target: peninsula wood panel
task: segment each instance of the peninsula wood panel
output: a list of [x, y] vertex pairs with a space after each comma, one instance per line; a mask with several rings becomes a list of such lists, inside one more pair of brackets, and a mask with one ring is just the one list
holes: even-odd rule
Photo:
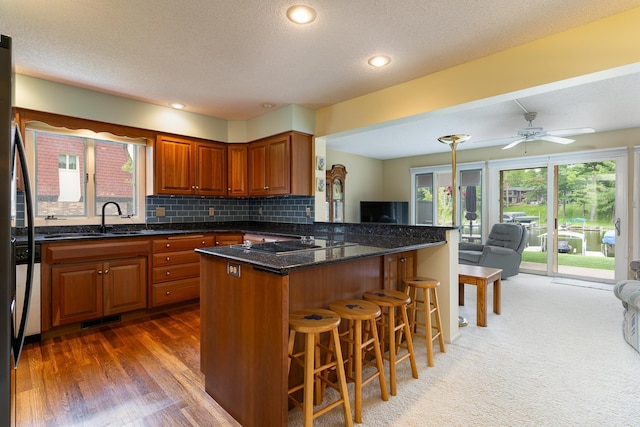
[[287, 377], [288, 297], [289, 278], [256, 270], [247, 264], [240, 264], [240, 278], [227, 274], [227, 260], [206, 256], [201, 256], [201, 368], [205, 374], [205, 390], [243, 426], [275, 426], [286, 425], [287, 413], [287, 398], [286, 393]]

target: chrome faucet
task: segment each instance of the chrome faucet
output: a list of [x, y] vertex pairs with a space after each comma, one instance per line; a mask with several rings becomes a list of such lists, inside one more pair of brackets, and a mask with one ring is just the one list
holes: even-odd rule
[[107, 201], [102, 207], [101, 225], [100, 230], [101, 233], [106, 233], [105, 216], [105, 210], [106, 206], [110, 204], [114, 204], [115, 205], [117, 209], [118, 215], [122, 216], [122, 212], [120, 206], [114, 201]]

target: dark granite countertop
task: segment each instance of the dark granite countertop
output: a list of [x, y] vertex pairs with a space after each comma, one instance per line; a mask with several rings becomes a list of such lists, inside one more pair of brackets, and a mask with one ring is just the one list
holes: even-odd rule
[[275, 254], [244, 248], [240, 245], [196, 249], [197, 252], [203, 255], [219, 257], [249, 264], [274, 273], [284, 275], [291, 271], [330, 263], [343, 262], [360, 258], [390, 254], [446, 244], [445, 240], [404, 237], [361, 235], [350, 234], [338, 236], [341, 240], [349, 244], [339, 246], [310, 250], [288, 254]]

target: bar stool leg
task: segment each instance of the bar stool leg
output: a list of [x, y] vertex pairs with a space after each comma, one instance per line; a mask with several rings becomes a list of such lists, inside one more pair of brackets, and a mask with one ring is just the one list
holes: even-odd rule
[[390, 387], [390, 393], [392, 396], [396, 396], [396, 354], [397, 350], [396, 345], [395, 318], [395, 311], [394, 307], [388, 307], [388, 313], [387, 320], [389, 323], [388, 327], [389, 337], [389, 353]]
[[423, 309], [425, 318], [425, 333], [427, 352], [428, 367], [434, 367], [433, 337], [432, 320], [431, 297], [431, 293], [429, 289], [423, 289], [422, 291], [423, 293], [424, 305]]
[[404, 329], [405, 340], [406, 340], [412, 373], [413, 378], [418, 379], [418, 372], [414, 352], [411, 333], [407, 314], [406, 307], [401, 307], [401, 312], [404, 324], [403, 331]]
[[304, 427], [312, 427], [314, 416], [313, 418], [314, 389], [313, 385], [314, 381], [314, 370], [307, 367], [311, 366], [315, 366], [314, 364], [316, 357], [315, 347], [316, 335], [311, 333], [305, 334], [305, 350], [304, 361], [305, 365], [304, 374], [303, 411]]
[[388, 395], [385, 377], [383, 367], [383, 359], [381, 349], [379, 343], [379, 336], [375, 319], [371, 319], [369, 322], [369, 327], [374, 339], [374, 352], [376, 359], [376, 366], [379, 373], [378, 378], [381, 392], [381, 396], [384, 401], [388, 401]]
[[345, 425], [349, 427], [353, 426], [353, 420], [351, 414], [349, 396], [344, 368], [343, 360], [338, 329], [334, 328], [331, 332], [333, 340], [337, 364], [336, 369], [340, 388], [340, 392], [344, 401], [343, 406]]
[[436, 288], [429, 289], [432, 293], [432, 297], [431, 299], [435, 308], [431, 311], [435, 313], [436, 326], [437, 332], [436, 336], [438, 337], [440, 350], [442, 353], [446, 353], [444, 338], [442, 331], [441, 317], [440, 315], [438, 298]]

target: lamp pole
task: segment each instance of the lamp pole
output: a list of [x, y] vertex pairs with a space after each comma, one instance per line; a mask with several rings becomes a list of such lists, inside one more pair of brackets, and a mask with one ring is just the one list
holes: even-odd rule
[[451, 194], [453, 202], [452, 205], [452, 226], [456, 226], [457, 193], [456, 174], [457, 176], [456, 167], [456, 151], [457, 145], [466, 141], [470, 138], [470, 135], [464, 134], [456, 134], [454, 135], [448, 135], [438, 138], [438, 141], [447, 145], [451, 148], [452, 152], [452, 190]]
[[[457, 145], [466, 141], [471, 137], [467, 134], [456, 134], [454, 135], [448, 135], [437, 138], [440, 142], [450, 146], [452, 153], [452, 192], [451, 194], [453, 199], [452, 210], [452, 226], [456, 227], [457, 188], [456, 179], [456, 151]], [[468, 325], [468, 320], [462, 316], [458, 316], [458, 326], [463, 327]]]

